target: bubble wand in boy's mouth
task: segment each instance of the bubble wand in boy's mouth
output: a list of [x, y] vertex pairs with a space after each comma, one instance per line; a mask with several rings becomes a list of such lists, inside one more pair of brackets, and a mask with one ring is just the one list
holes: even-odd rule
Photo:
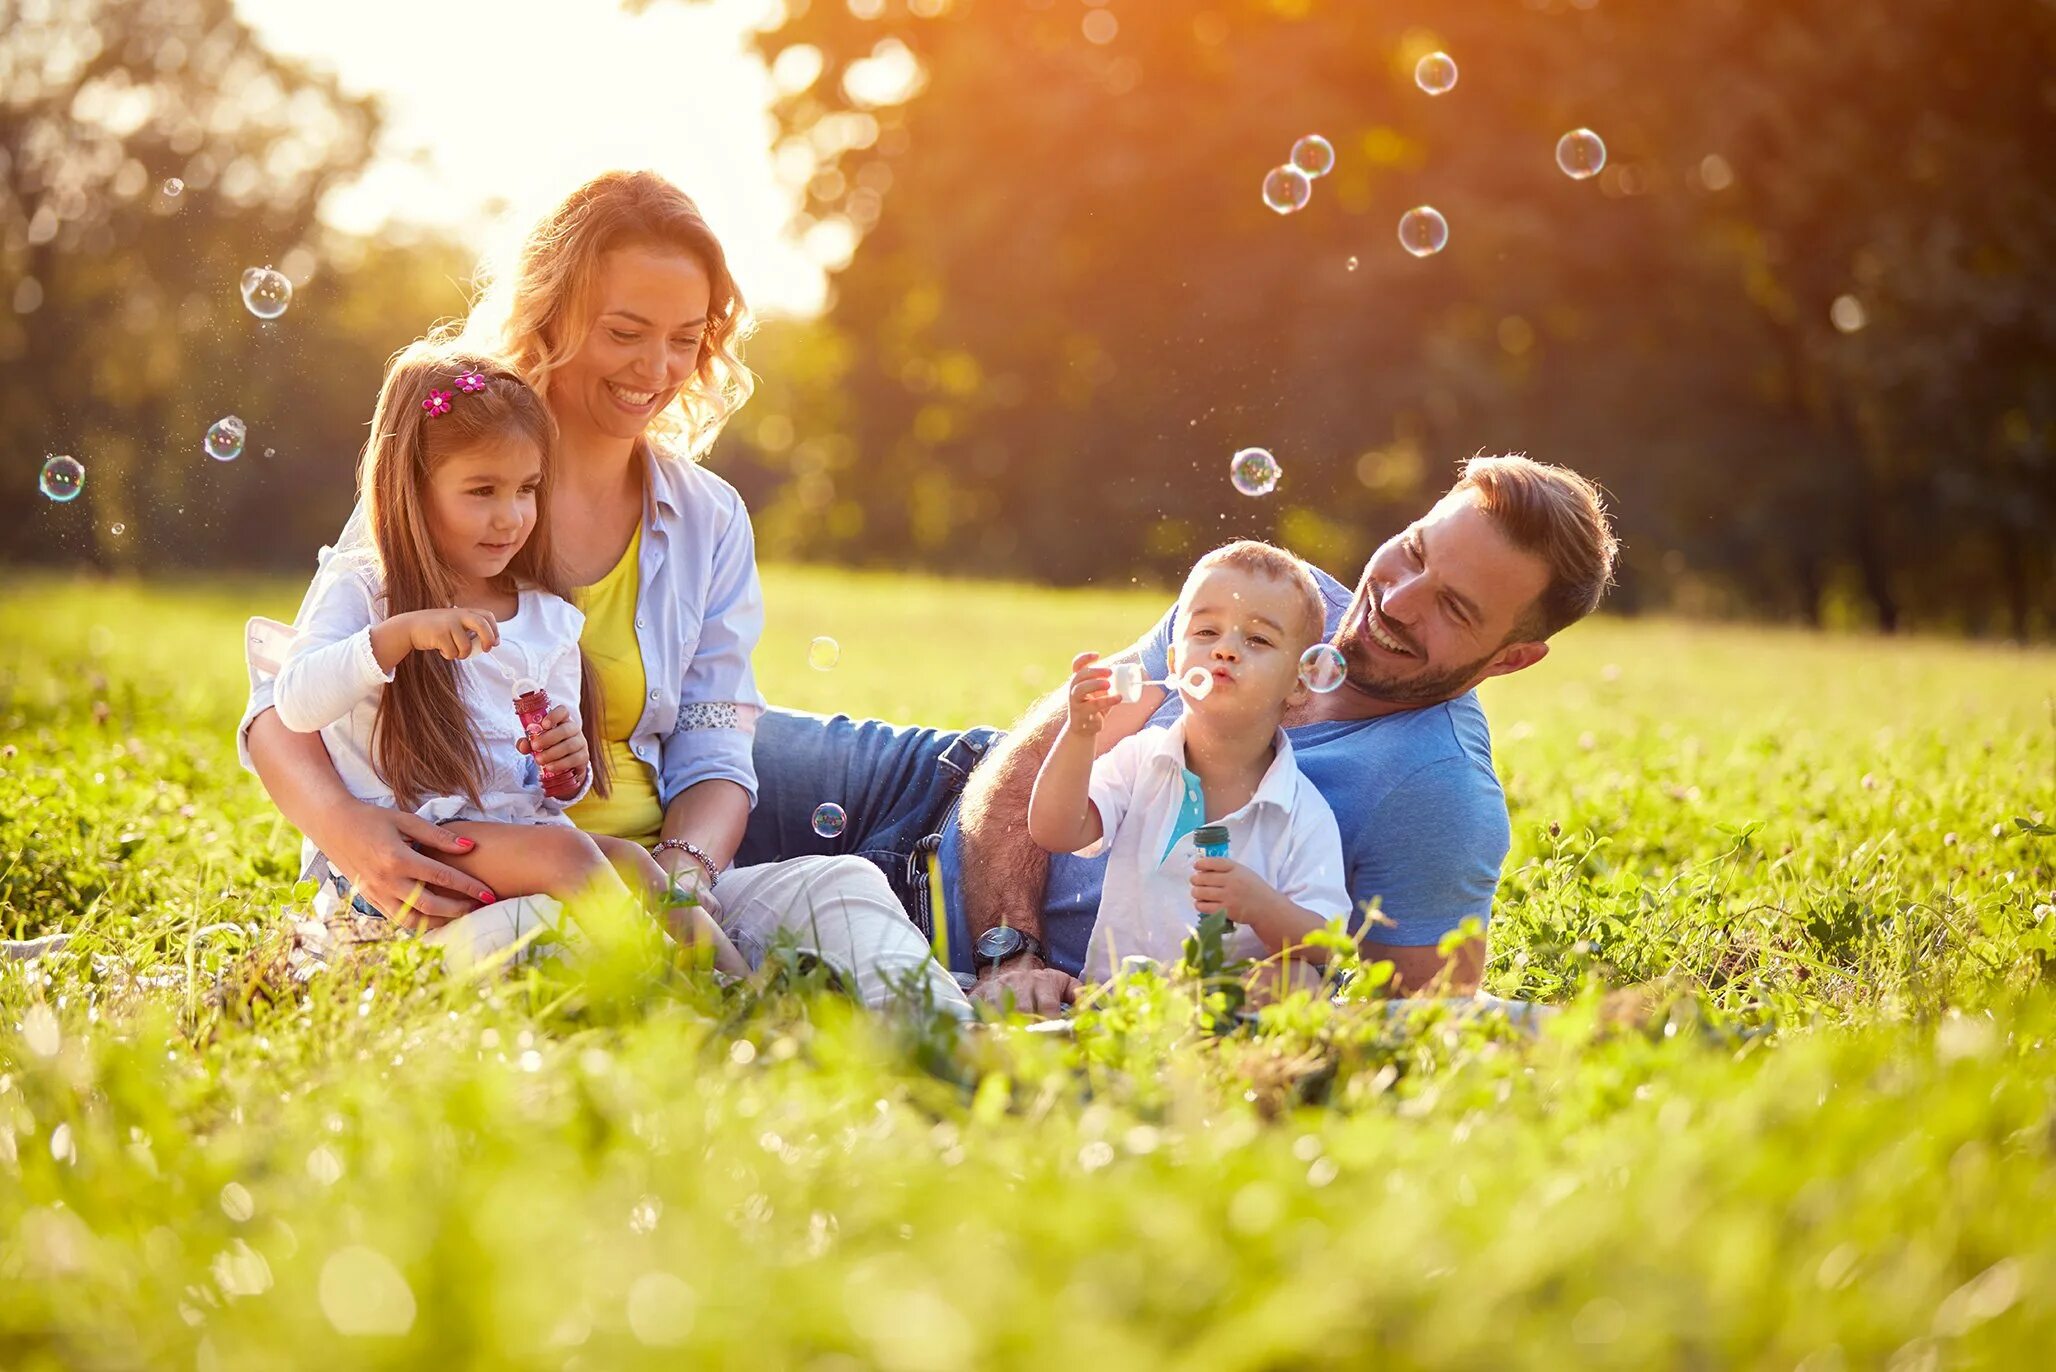
[[1144, 686], [1156, 685], [1179, 690], [1195, 699], [1204, 699], [1213, 688], [1213, 675], [1204, 666], [1195, 665], [1175, 678], [1147, 679], [1142, 664], [1132, 662], [1112, 664], [1109, 687], [1116, 698], [1126, 703], [1139, 701]]

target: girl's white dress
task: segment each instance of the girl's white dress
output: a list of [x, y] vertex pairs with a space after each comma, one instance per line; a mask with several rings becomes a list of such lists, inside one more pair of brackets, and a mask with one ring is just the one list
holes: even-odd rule
[[[275, 708], [282, 723], [299, 733], [319, 732], [347, 789], [358, 799], [396, 808], [396, 799], [373, 765], [373, 731], [381, 692], [394, 675], [380, 670], [370, 643], [370, 628], [386, 619], [384, 584], [376, 555], [368, 549], [326, 551], [301, 616], [296, 637], [275, 681]], [[515, 616], [499, 620], [500, 646], [454, 663], [461, 697], [485, 763], [478, 806], [463, 796], [431, 797], [414, 811], [432, 822], [461, 819], [511, 823], [572, 823], [562, 812], [580, 797], [558, 802], [544, 795], [537, 763], [515, 747], [522, 733], [513, 705], [515, 683], [525, 678], [543, 684], [553, 704], [567, 706], [575, 723], [579, 717], [581, 612], [553, 593], [524, 586]]]

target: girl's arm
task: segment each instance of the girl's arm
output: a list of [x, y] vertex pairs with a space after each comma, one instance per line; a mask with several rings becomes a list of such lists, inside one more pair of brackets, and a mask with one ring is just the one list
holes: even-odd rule
[[293, 645], [274, 683], [274, 710], [279, 721], [294, 732], [313, 733], [339, 720], [392, 679], [392, 664], [381, 661], [372, 641], [378, 617], [374, 603], [375, 586], [351, 558], [332, 557], [319, 573], [303, 612]]

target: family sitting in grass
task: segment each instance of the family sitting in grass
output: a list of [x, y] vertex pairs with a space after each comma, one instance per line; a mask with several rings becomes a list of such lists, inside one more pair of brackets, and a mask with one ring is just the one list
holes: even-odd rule
[[[1169, 959], [1204, 912], [1233, 923], [1232, 951], [1263, 961], [1277, 980], [1316, 981], [1306, 935], [1340, 919], [1405, 988], [1474, 988], [1485, 949], [1444, 935], [1488, 918], [1510, 832], [1475, 686], [1542, 660], [1550, 636], [1594, 610], [1612, 578], [1616, 542], [1596, 488], [1573, 472], [1518, 457], [1472, 458], [1448, 495], [1374, 553], [1353, 591], [1275, 548], [1243, 541], [1206, 555], [1163, 620], [1122, 655], [1076, 659], [1072, 678], [1010, 730], [945, 731], [767, 709], [750, 667], [763, 616], [748, 514], [736, 492], [697, 461], [752, 384], [736, 353], [749, 318], [719, 243], [684, 193], [652, 173], [608, 173], [583, 185], [546, 216], [458, 336], [410, 347], [390, 368], [360, 468], [360, 505], [318, 570], [277, 671], [256, 669], [238, 744], [273, 800], [302, 833], [321, 912], [351, 901], [472, 957], [562, 921], [562, 897], [595, 883], [637, 900], [677, 938], [731, 973], [759, 964], [776, 942], [794, 942], [874, 1008], [911, 1003], [969, 1016], [973, 998], [1051, 1014], [1129, 955]], [[1308, 691], [1300, 654], [1323, 641], [1340, 653], [1340, 685]], [[554, 708], [517, 720], [516, 688], [542, 688]], [[839, 832], [818, 833], [812, 816], [827, 801], [849, 817]], [[1164, 687], [1195, 668], [1207, 684]]]

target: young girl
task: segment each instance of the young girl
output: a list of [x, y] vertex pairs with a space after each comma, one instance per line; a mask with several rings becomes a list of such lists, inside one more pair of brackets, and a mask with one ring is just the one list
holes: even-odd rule
[[[586, 721], [597, 717], [596, 690], [578, 647], [584, 617], [567, 600], [542, 519], [555, 426], [536, 393], [503, 367], [482, 356], [417, 343], [395, 358], [382, 388], [360, 469], [372, 546], [326, 554], [275, 687], [276, 712], [288, 729], [320, 734], [349, 792], [362, 800], [412, 811], [458, 834], [467, 849], [450, 863], [480, 882], [479, 900], [530, 895], [573, 896], [593, 888], [626, 897], [626, 873], [653, 902], [666, 890], [666, 874], [638, 843], [582, 834], [563, 810], [607, 779], [594, 776], [591, 731], [569, 709], [583, 701]], [[705, 911], [687, 905], [665, 911], [672, 934], [682, 942], [708, 944], [721, 970], [744, 975], [748, 967]], [[531, 742], [516, 714], [515, 695], [539, 685], [560, 707]]]

